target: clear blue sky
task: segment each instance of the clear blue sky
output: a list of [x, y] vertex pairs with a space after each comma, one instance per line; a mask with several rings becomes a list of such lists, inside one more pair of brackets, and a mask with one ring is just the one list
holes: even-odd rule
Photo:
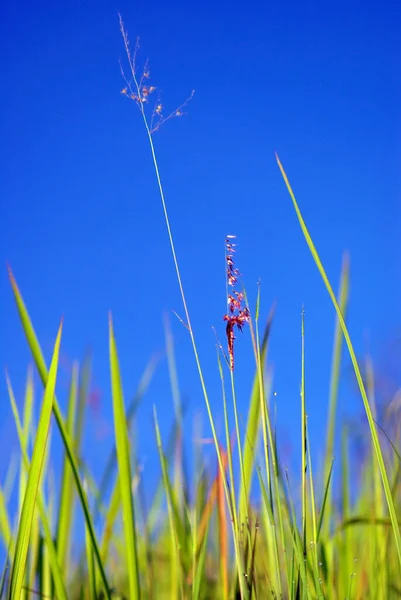
[[[252, 304], [260, 277], [262, 284], [262, 314], [265, 318], [273, 301], [278, 301], [271, 348], [277, 395], [277, 419], [283, 446], [299, 444], [300, 315], [303, 304], [306, 312], [307, 400], [312, 442], [316, 453], [320, 451], [325, 428], [334, 313], [299, 228], [294, 211], [274, 159], [274, 150], [279, 153], [327, 271], [337, 289], [342, 252], [348, 249], [351, 257], [351, 287], [350, 328], [357, 350], [362, 353], [367, 332], [380, 368], [388, 369], [400, 336], [401, 77], [400, 8], [395, 2], [280, 3], [264, 2], [107, 2], [26, 2], [5, 0], [1, 5], [0, 30], [2, 65], [1, 121], [0, 318], [0, 366], [8, 368], [21, 406], [28, 355], [7, 277], [6, 262], [12, 266], [48, 359], [62, 314], [65, 319], [59, 387], [60, 402], [65, 406], [69, 362], [92, 347], [94, 355], [94, 386], [101, 391], [100, 413], [88, 412], [86, 455], [93, 466], [105, 458], [113, 436], [108, 360], [107, 313], [113, 311], [126, 400], [130, 399], [149, 358], [164, 348], [163, 313], [172, 314], [181, 392], [191, 405], [187, 431], [190, 440], [193, 414], [202, 414], [205, 436], [210, 433], [188, 334], [171, 312], [183, 313], [150, 155], [140, 117], [135, 105], [119, 94], [123, 86], [118, 61], [125, 59], [116, 12], [121, 12], [133, 44], [136, 34], [141, 38], [140, 59], [150, 58], [151, 82], [161, 90], [165, 107], [175, 109], [195, 88], [196, 92], [185, 117], [168, 123], [154, 136], [182, 274], [212, 404], [221, 425], [222, 408], [212, 325], [224, 340], [225, 283], [224, 274], [224, 237], [228, 232], [238, 235], [238, 264]], [[173, 412], [166, 365], [163, 360], [142, 406], [138, 428], [140, 456], [149, 470], [157, 464], [151, 416], [153, 402], [158, 408], [165, 440]], [[254, 362], [248, 330], [236, 341], [238, 399], [241, 415], [246, 415]], [[0, 432], [7, 451], [2, 453], [0, 474], [17, 444], [3, 377], [1, 383]], [[363, 406], [354, 391], [349, 360], [345, 355], [340, 415], [356, 414]]]

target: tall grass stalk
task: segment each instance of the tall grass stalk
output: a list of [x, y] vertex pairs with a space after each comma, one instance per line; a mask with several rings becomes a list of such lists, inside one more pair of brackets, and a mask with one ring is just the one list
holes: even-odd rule
[[[152, 134], [145, 110], [143, 101], [139, 103], [142, 118], [150, 148], [160, 197], [161, 201], [172, 254], [178, 283], [184, 310], [187, 327], [190, 335], [196, 363], [210, 423], [217, 456], [222, 477], [225, 482], [223, 464], [212, 412], [195, 339], [184, 289], [169, 218], [166, 201], [159, 168]], [[239, 541], [234, 529], [235, 552], [237, 563], [240, 589], [242, 599], [247, 600], [249, 596], [248, 589], [243, 575], [244, 571], [243, 561], [239, 546]], [[120, 15], [120, 27], [132, 77], [138, 97], [142, 97], [141, 92], [129, 46], [128, 39], [124, 27], [123, 22]], [[226, 483], [224, 484], [227, 501], [229, 504], [229, 494]]]

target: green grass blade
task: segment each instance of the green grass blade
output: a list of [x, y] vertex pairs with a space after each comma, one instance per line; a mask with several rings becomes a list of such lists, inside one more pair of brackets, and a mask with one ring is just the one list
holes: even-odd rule
[[5, 591], [7, 573], [8, 569], [9, 562], [9, 558], [8, 553], [7, 554], [0, 582], [0, 600], [1, 600]]
[[[333, 467], [334, 437], [336, 426], [336, 416], [341, 364], [341, 360], [343, 336], [340, 322], [336, 314], [335, 332], [333, 345], [328, 414], [325, 455], [323, 471], [324, 481], [328, 479]], [[344, 254], [342, 265], [340, 280], [340, 287], [338, 295], [338, 301], [341, 312], [345, 319], [348, 305], [349, 287], [349, 258], [348, 254]], [[323, 530], [325, 538], [328, 539], [330, 532], [330, 517], [332, 513], [331, 499], [332, 487], [326, 488], [327, 496], [325, 499], [325, 505], [327, 502], [327, 519], [323, 522], [324, 526]]]
[[[149, 510], [147, 511], [146, 524], [145, 526], [149, 536], [153, 536], [155, 532], [163, 500], [164, 486], [163, 477], [161, 476], [157, 484]], [[175, 445], [178, 434], [178, 425], [175, 419], [166, 445], [167, 446], [165, 452], [167, 462], [170, 463], [173, 459]]]
[[[78, 461], [75, 455], [74, 446], [68, 433], [56, 396], [53, 397], [53, 410], [58, 428], [72, 469], [73, 475], [90, 537], [92, 542], [96, 562], [99, 569], [104, 591], [106, 595], [107, 600], [111, 600], [110, 589], [102, 562], [87, 501], [79, 475]], [[9, 276], [23, 329], [30, 349], [37, 369], [43, 385], [46, 386], [48, 378], [48, 373], [41, 348], [34, 330], [28, 313], [14, 277], [9, 268]]]
[[[48, 511], [43, 498], [42, 486], [39, 486], [36, 501], [37, 508], [42, 525], [44, 541], [46, 545], [48, 555], [52, 572], [53, 579], [58, 600], [67, 600], [67, 595], [61, 570], [58, 563], [56, 551], [52, 536], [51, 529], [49, 524]], [[30, 467], [30, 461], [26, 450], [27, 444], [24, 435], [24, 429], [21, 421], [16, 402], [10, 379], [7, 374], [6, 380], [10, 401], [21, 449], [24, 470], [29, 473]], [[34, 579], [35, 570], [39, 560], [40, 546], [43, 546], [40, 541], [40, 537], [39, 525], [34, 517], [32, 525], [32, 533], [30, 543], [33, 547], [30, 580]]]
[[76, 413], [76, 417], [74, 420], [74, 438], [76, 455], [79, 457], [83, 438], [84, 422], [85, 410], [87, 406], [89, 389], [91, 381], [92, 367], [92, 359], [90, 354], [87, 354], [84, 359], [80, 371], [80, 379], [77, 393], [78, 397]]
[[2, 539], [4, 543], [5, 548], [8, 549], [12, 542], [12, 530], [9, 517], [5, 495], [1, 486], [0, 487], [0, 539]]
[[170, 597], [174, 598], [183, 597], [182, 582], [182, 568], [180, 552], [181, 542], [183, 537], [181, 525], [178, 517], [177, 508], [174, 500], [171, 482], [168, 473], [165, 456], [163, 450], [159, 426], [157, 416], [156, 408], [154, 405], [154, 419], [157, 443], [162, 471], [162, 477], [167, 501], [168, 515], [171, 545], [171, 584]]
[[303, 548], [304, 556], [306, 556], [306, 541], [307, 519], [307, 490], [306, 486], [307, 468], [307, 452], [306, 417], [305, 381], [305, 321], [304, 310], [302, 310], [302, 316], [301, 335], [302, 341], [301, 372], [301, 476], [302, 498], [302, 530]]
[[[261, 413], [261, 407], [259, 375], [257, 371], [254, 378], [245, 436], [244, 441], [243, 454], [245, 481], [245, 488], [248, 492], [246, 500], [249, 501], [249, 494], [251, 487], [254, 465], [254, 450], [257, 445], [258, 435], [260, 427]], [[260, 364], [263, 371], [266, 360], [269, 339], [274, 313], [273, 309], [269, 314], [264, 333], [260, 353]], [[240, 514], [245, 514], [246, 510], [244, 503], [244, 495], [242, 491], [240, 494]]]
[[317, 529], [316, 544], [319, 540], [320, 534], [324, 518], [328, 495], [328, 492], [330, 488], [330, 484], [333, 470], [334, 460], [333, 458], [330, 469], [328, 473], [327, 480], [324, 491], [322, 506], [320, 513], [319, 518]]
[[397, 519], [397, 515], [381, 448], [367, 394], [360, 369], [352, 343], [344, 318], [326, 273], [303, 218], [286, 174], [277, 155], [276, 156], [277, 162], [293, 203], [301, 228], [310, 251], [317, 266], [336, 311], [352, 362], [366, 413], [376, 457], [380, 472], [392, 525], [399, 562], [401, 566], [401, 536]]
[[114, 524], [118, 515], [121, 501], [121, 492], [118, 474], [116, 480], [111, 496], [109, 504], [107, 508], [106, 515], [104, 520], [103, 531], [101, 539], [101, 556], [103, 561], [106, 561], [110, 548], [110, 544], [112, 537]]
[[[71, 467], [65, 455], [63, 463], [59, 509], [57, 529], [57, 553], [59, 563], [64, 572], [67, 570], [69, 548], [71, 532], [72, 532], [73, 502], [74, 489], [72, 483], [72, 476]], [[72, 369], [69, 397], [67, 419], [67, 430], [72, 438], [74, 434], [74, 424], [77, 399], [78, 377], [78, 364], [74, 363]]]
[[[146, 367], [133, 398], [129, 405], [126, 413], [128, 430], [129, 429], [142, 399], [149, 386], [157, 365], [157, 361], [154, 356], [149, 362]], [[96, 519], [99, 513], [103, 498], [106, 492], [113, 474], [116, 462], [116, 449], [114, 445], [106, 462], [105, 468], [99, 484], [99, 494], [94, 507], [94, 519]], [[113, 489], [112, 495], [114, 495], [114, 491]]]
[[[33, 389], [33, 376], [32, 369], [30, 366], [28, 373], [25, 390], [23, 425], [23, 431], [24, 435], [23, 437], [25, 445], [25, 451], [29, 452], [29, 439], [32, 423], [31, 423], [33, 403], [33, 398], [34, 394]], [[19, 474], [19, 510], [21, 513], [27, 480], [27, 473], [23, 465], [23, 461], [22, 459]]]
[[116, 345], [111, 314], [109, 316], [109, 337], [110, 365], [115, 435], [118, 465], [119, 471], [119, 482], [121, 495], [123, 519], [123, 526], [125, 539], [130, 596], [131, 600], [140, 599], [140, 590], [135, 520], [134, 505], [131, 487], [132, 479], [130, 461], [130, 451], [121, 380]]
[[204, 578], [204, 574], [206, 555], [208, 536], [210, 522], [209, 518], [205, 533], [203, 538], [200, 552], [197, 560], [195, 576], [192, 592], [192, 600], [199, 600], [202, 596], [200, 595], [201, 591], [201, 585]]
[[[85, 531], [85, 544], [87, 563], [88, 587], [88, 592], [89, 600], [96, 600], [98, 596], [97, 595], [96, 588], [95, 565], [94, 561], [93, 550], [90, 538], [88, 531], [86, 526]], [[87, 487], [85, 491], [87, 492]]]
[[14, 559], [11, 574], [11, 579], [10, 586], [12, 599], [19, 599], [21, 595], [24, 579], [28, 548], [38, 489], [40, 484], [43, 464], [46, 452], [47, 437], [49, 432], [53, 400], [55, 389], [58, 364], [58, 359], [62, 328], [61, 324], [57, 336], [50, 368], [47, 384], [45, 390], [40, 417], [38, 424], [36, 436], [23, 505], [17, 537]]

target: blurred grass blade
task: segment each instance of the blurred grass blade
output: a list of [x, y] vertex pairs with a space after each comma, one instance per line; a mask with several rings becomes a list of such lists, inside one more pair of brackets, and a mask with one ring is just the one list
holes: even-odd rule
[[8, 553], [7, 554], [4, 566], [1, 577], [0, 584], [0, 600], [3, 598], [3, 594], [5, 591], [5, 589], [7, 574], [9, 562], [9, 558]]
[[316, 543], [318, 543], [319, 539], [325, 512], [327, 501], [328, 496], [328, 492], [330, 488], [330, 485], [332, 474], [334, 462], [334, 458], [331, 463], [331, 466], [327, 477], [327, 481], [325, 487], [323, 499], [322, 506], [320, 513], [319, 520], [317, 528]]
[[302, 529], [303, 551], [305, 557], [306, 555], [306, 541], [307, 519], [307, 490], [306, 486], [307, 466], [307, 456], [308, 450], [307, 445], [306, 422], [306, 409], [305, 386], [305, 314], [303, 308], [301, 318], [302, 322], [301, 327], [301, 356], [301, 400], [301, 476], [302, 498]]
[[[57, 398], [54, 394], [53, 403], [53, 411], [72, 470], [77, 490], [93, 547], [94, 553], [99, 570], [105, 594], [107, 599], [111, 600], [110, 589], [102, 562], [87, 501], [79, 475], [78, 461], [75, 455], [73, 444], [64, 422], [62, 414], [58, 404]], [[23, 329], [43, 386], [46, 387], [48, 379], [48, 373], [41, 348], [38, 341], [28, 313], [16, 282], [10, 268], [9, 269], [9, 276]]]
[[[45, 543], [52, 572], [56, 595], [58, 600], [67, 600], [67, 595], [64, 583], [64, 579], [57, 559], [57, 555], [49, 522], [49, 512], [45, 504], [43, 496], [42, 484], [38, 490], [36, 500], [36, 505], [40, 518], [43, 534], [43, 538], [40, 534], [40, 526], [35, 516], [32, 525], [32, 531], [30, 543], [31, 547], [31, 561], [29, 579], [30, 581], [34, 580], [38, 566], [41, 560], [39, 556], [40, 549]], [[6, 373], [6, 381], [13, 415], [17, 431], [24, 468], [27, 473], [29, 473], [30, 467], [30, 461], [26, 449], [27, 444], [24, 435], [24, 430], [18, 410], [11, 382]]]
[[[202, 582], [205, 578], [204, 574], [207, 545], [208, 535], [210, 522], [210, 518], [209, 518], [204, 536], [202, 542], [200, 551], [199, 556], [197, 561], [196, 570], [192, 593], [192, 600], [198, 600], [203, 597], [201, 594], [201, 586]], [[224, 594], [224, 598], [226, 597]]]
[[0, 536], [2, 539], [6, 548], [9, 548], [12, 543], [12, 533], [5, 495], [1, 486], [0, 487]]
[[[95, 567], [94, 561], [93, 550], [90, 538], [88, 531], [86, 526], [85, 531], [85, 544], [87, 563], [88, 587], [88, 594], [90, 600], [97, 600], [96, 586]], [[85, 490], [87, 494], [87, 487], [85, 484]]]
[[[335, 332], [333, 346], [330, 384], [328, 416], [326, 438], [326, 445], [323, 472], [324, 480], [330, 480], [329, 472], [331, 474], [333, 467], [334, 441], [334, 437], [336, 429], [336, 417], [340, 375], [342, 348], [343, 336], [339, 319], [336, 314]], [[349, 257], [346, 252], [343, 257], [340, 280], [340, 286], [338, 296], [338, 301], [341, 313], [346, 319], [349, 291]], [[325, 491], [324, 508], [327, 503], [327, 514], [328, 518], [320, 523], [320, 526], [324, 524], [323, 532], [328, 539], [330, 532], [330, 516], [332, 513], [331, 499], [332, 489], [329, 485]], [[330, 553], [333, 547], [330, 546]]]
[[166, 458], [164, 454], [158, 421], [156, 407], [153, 407], [154, 415], [154, 419], [157, 443], [162, 472], [162, 478], [167, 501], [168, 516], [170, 533], [171, 547], [171, 582], [170, 597], [174, 598], [182, 596], [182, 576], [181, 574], [182, 568], [180, 552], [181, 544], [183, 540], [182, 529], [178, 514], [177, 508], [174, 499], [172, 485], [169, 476], [166, 462]]
[[[248, 491], [247, 496], [247, 502], [249, 502], [254, 466], [254, 450], [257, 446], [261, 417], [261, 405], [260, 392], [259, 373], [256, 372], [254, 378], [245, 436], [244, 440], [243, 455], [245, 479], [245, 489]], [[271, 328], [274, 315], [274, 308], [270, 311], [263, 336], [260, 352], [260, 362], [262, 373], [265, 365]], [[246, 510], [245, 500], [243, 492], [240, 492], [240, 514], [245, 514]], [[241, 486], [244, 484], [241, 480]]]
[[134, 505], [131, 488], [132, 478], [130, 462], [130, 451], [121, 380], [118, 359], [111, 314], [109, 314], [109, 343], [111, 380], [116, 447], [119, 473], [119, 481], [122, 505], [124, 537], [125, 537], [128, 575], [131, 600], [140, 599], [140, 590], [135, 521]]
[[304, 221], [286, 174], [280, 161], [276, 153], [277, 162], [293, 203], [301, 228], [310, 251], [317, 266], [336, 311], [352, 362], [362, 398], [371, 434], [373, 444], [382, 480], [392, 525], [399, 562], [401, 566], [401, 536], [398, 524], [397, 515], [392, 495], [385, 464], [372, 413], [359, 366], [349, 333], [343, 316], [332, 288], [314, 244]]
[[[64, 455], [61, 484], [57, 530], [56, 539], [57, 537], [57, 552], [59, 564], [65, 573], [67, 571], [70, 536], [72, 532], [73, 520], [73, 501], [74, 489], [72, 483], [72, 475], [71, 468], [66, 456]], [[78, 377], [78, 364], [74, 363], [72, 369], [68, 406], [67, 421], [67, 430], [72, 438], [74, 434], [74, 427], [77, 399]]]
[[[133, 398], [129, 405], [126, 413], [127, 427], [129, 429], [141, 401], [150, 383], [157, 365], [157, 359], [152, 357], [145, 369]], [[114, 445], [106, 462], [106, 466], [100, 481], [99, 488], [99, 494], [94, 507], [94, 519], [95, 521], [100, 511], [102, 500], [106, 492], [115, 467], [116, 459], [116, 449]], [[112, 494], [114, 496], [114, 489]]]
[[23, 585], [28, 549], [29, 541], [34, 513], [37, 494], [41, 479], [43, 463], [45, 458], [47, 439], [49, 431], [52, 411], [53, 398], [55, 389], [58, 365], [58, 359], [62, 328], [61, 324], [57, 336], [50, 368], [47, 385], [46, 386], [34, 445], [33, 452], [22, 509], [17, 537], [14, 559], [11, 574], [10, 589], [11, 587], [11, 598], [19, 599], [21, 595]]

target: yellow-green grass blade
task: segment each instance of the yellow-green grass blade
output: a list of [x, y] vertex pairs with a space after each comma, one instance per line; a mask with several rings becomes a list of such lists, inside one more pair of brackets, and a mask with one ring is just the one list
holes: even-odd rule
[[[29, 366], [25, 388], [24, 411], [23, 421], [24, 437], [24, 450], [29, 453], [30, 432], [34, 425], [31, 421], [33, 400], [33, 391], [32, 368]], [[24, 465], [23, 454], [21, 451], [20, 456], [19, 483], [19, 509], [18, 513], [21, 514], [27, 482], [28, 472]], [[36, 541], [37, 539], [37, 522], [34, 517], [32, 528], [31, 538], [29, 546], [31, 550], [28, 554], [27, 559], [28, 569], [28, 573], [31, 573], [37, 547]], [[22, 600], [24, 600], [27, 596], [26, 592], [23, 589], [22, 596]], [[29, 582], [29, 576], [24, 579]], [[47, 468], [43, 467], [43, 471], [45, 472]]]
[[[233, 472], [232, 447], [229, 431], [227, 407], [223, 370], [219, 352], [217, 352], [218, 364], [222, 388], [225, 427], [227, 450], [227, 458], [229, 474], [229, 484], [226, 477], [225, 466], [223, 459], [223, 455], [218, 442], [213, 422], [213, 435], [217, 450], [217, 455], [221, 478], [224, 489], [226, 501], [232, 526], [233, 536], [237, 573], [233, 572], [233, 577], [239, 581], [240, 592], [240, 596], [242, 600], [249, 598], [249, 593], [245, 575], [245, 569], [242, 548], [240, 542], [240, 536], [238, 520], [238, 516], [236, 510], [234, 473]], [[209, 417], [213, 419], [211, 412]]]
[[231, 495], [228, 499], [229, 514], [233, 524], [234, 534], [237, 538], [239, 534], [238, 529], [238, 516], [236, 511], [235, 488], [232, 453], [232, 445], [230, 437], [226, 396], [224, 380], [224, 374], [220, 357], [219, 351], [217, 351], [217, 356], [220, 378], [221, 379], [223, 403], [225, 429], [227, 453], [227, 458], [229, 477], [229, 490]]
[[216, 477], [217, 494], [216, 498], [217, 502], [218, 538], [218, 546], [219, 552], [218, 559], [220, 562], [220, 576], [223, 600], [228, 600], [229, 594], [229, 561], [228, 538], [228, 519], [224, 495], [224, 488], [219, 470]]
[[2, 539], [7, 550], [12, 542], [12, 530], [11, 526], [8, 512], [7, 508], [7, 504], [4, 492], [0, 485], [0, 539]]
[[84, 359], [80, 373], [79, 384], [77, 392], [78, 398], [76, 413], [76, 417], [74, 420], [74, 435], [75, 451], [78, 458], [80, 454], [83, 436], [84, 426], [84, 416], [88, 401], [88, 396], [91, 379], [92, 369], [92, 359], [90, 354], [87, 354]]
[[[285, 548], [285, 540], [283, 516], [283, 508], [280, 494], [279, 467], [276, 444], [273, 433], [267, 402], [267, 396], [265, 390], [262, 356], [259, 334], [258, 320], [256, 319], [255, 329], [250, 319], [250, 327], [258, 375], [260, 408], [262, 419], [262, 428], [263, 446], [267, 488], [269, 493], [270, 501], [273, 511], [273, 488], [276, 499], [276, 505], [278, 520], [278, 526], [283, 556], [285, 580], [289, 595], [290, 593], [290, 584], [288, 558]], [[273, 534], [275, 538], [275, 548], [277, 548], [277, 529], [276, 524], [271, 520], [271, 526], [274, 527]], [[257, 318], [259, 313], [259, 305], [260, 301], [258, 292], [258, 297], [256, 309], [256, 316]], [[282, 594], [281, 585], [281, 579], [279, 579], [279, 594]], [[272, 319], [274, 312], [274, 305], [270, 313], [270, 319]]]
[[197, 561], [195, 571], [195, 577], [192, 590], [192, 600], [200, 600], [201, 596], [201, 591], [202, 581], [204, 578], [205, 563], [207, 547], [208, 535], [210, 523], [210, 518], [209, 518], [202, 542], [200, 552]]
[[[63, 572], [67, 572], [68, 558], [70, 540], [73, 524], [73, 504], [74, 492], [71, 468], [66, 456], [64, 456], [62, 472], [60, 498], [56, 538], [57, 540], [57, 550], [58, 560]], [[67, 430], [72, 439], [74, 435], [75, 416], [77, 400], [78, 380], [79, 370], [76, 361], [72, 368], [72, 372], [69, 395], [67, 418]]]
[[290, 484], [288, 476], [288, 472], [286, 474], [288, 489], [288, 493], [289, 505], [291, 513], [291, 521], [290, 525], [291, 529], [291, 535], [294, 554], [297, 560], [298, 575], [302, 583], [302, 586], [304, 593], [307, 588], [307, 570], [305, 562], [306, 558], [303, 551], [303, 540], [297, 528], [295, 511], [293, 503]]
[[312, 560], [312, 568], [314, 577], [316, 593], [318, 598], [322, 597], [321, 581], [319, 577], [319, 573], [317, 541], [317, 524], [316, 511], [315, 492], [312, 466], [310, 442], [308, 428], [308, 420], [306, 417], [306, 432], [307, 454], [307, 461], [309, 473], [310, 506], [311, 520], [310, 518], [312, 532], [311, 541], [309, 546], [313, 557]]
[[274, 561], [274, 571], [273, 569], [276, 590], [274, 592], [277, 597], [280, 597], [282, 587], [281, 584], [280, 562], [277, 542], [276, 529], [273, 508], [271, 504], [271, 498], [268, 493], [259, 468], [257, 472], [265, 510], [268, 516], [268, 522], [273, 532], [272, 538], [273, 548], [272, 552]]
[[[105, 571], [102, 563], [90, 512], [79, 474], [78, 461], [75, 455], [73, 443], [65, 425], [63, 417], [56, 396], [53, 397], [53, 410], [58, 428], [72, 469], [74, 479], [91, 540], [97, 565], [99, 570], [106, 599], [111, 600], [110, 591]], [[14, 277], [9, 268], [9, 276], [22, 326], [37, 369], [43, 385], [46, 386], [48, 378], [48, 372], [41, 348], [34, 330], [28, 313]]]
[[184, 476], [183, 453], [183, 430], [182, 405], [177, 370], [174, 346], [174, 340], [171, 328], [171, 324], [169, 319], [166, 314], [164, 321], [167, 359], [171, 391], [174, 405], [175, 419], [177, 423], [177, 428], [178, 434], [175, 451], [174, 462], [174, 491], [179, 510], [182, 511], [185, 495]]
[[14, 488], [18, 473], [19, 458], [15, 452], [13, 452], [9, 460], [8, 466], [4, 483], [3, 490], [4, 495], [7, 502], [10, 498], [12, 492]]
[[[245, 484], [245, 488], [247, 491], [247, 496], [246, 501], [249, 502], [249, 495], [251, 487], [254, 467], [254, 450], [257, 445], [259, 430], [260, 428], [261, 410], [259, 375], [256, 371], [253, 384], [245, 436], [244, 441], [243, 453]], [[263, 370], [266, 360], [268, 345], [274, 312], [272, 310], [269, 315], [266, 325], [262, 341], [260, 352], [260, 363]], [[245, 514], [246, 510], [244, 503], [244, 495], [242, 491], [240, 494], [240, 514]]]
[[[57, 598], [66, 600], [67, 596], [62, 573], [57, 560], [57, 556], [48, 519], [48, 512], [43, 497], [41, 486], [39, 486], [36, 499], [36, 505], [40, 518], [42, 524], [44, 539], [48, 552]], [[27, 444], [24, 438], [24, 432], [17, 406], [11, 382], [6, 373], [6, 381], [13, 415], [16, 427], [22, 455], [24, 469], [29, 473], [30, 467], [30, 461], [26, 449]], [[32, 525], [31, 544], [33, 539], [34, 544], [31, 568], [30, 579], [33, 579], [39, 555], [40, 537], [40, 533], [38, 524], [34, 518]]]
[[[45, 597], [51, 597], [52, 587], [52, 576], [51, 561], [49, 555], [48, 546], [45, 542], [43, 545], [41, 572], [41, 594]], [[51, 498], [48, 503], [47, 510], [48, 508], [48, 520], [50, 524], [52, 522], [53, 498]]]
[[[328, 420], [327, 424], [326, 445], [324, 465], [324, 478], [327, 479], [328, 474], [332, 467], [332, 463], [334, 447], [334, 439], [336, 415], [341, 363], [341, 356], [343, 336], [340, 321], [336, 314], [335, 332], [334, 336], [332, 360], [329, 400]], [[346, 252], [343, 257], [340, 280], [340, 287], [338, 295], [338, 303], [341, 313], [345, 320], [347, 311], [349, 292], [349, 257]], [[330, 525], [329, 518], [326, 521], [326, 534], [328, 534]], [[331, 491], [329, 490], [328, 500], [329, 508], [331, 503]], [[329, 510], [329, 516], [332, 511]]]
[[6, 557], [5, 561], [4, 568], [3, 567], [0, 583], [0, 599], [2, 599], [6, 588], [5, 589], [6, 584], [8, 568], [9, 564], [9, 555], [8, 551]]
[[[341, 450], [341, 455], [342, 469], [341, 467], [342, 481], [341, 485], [342, 487], [341, 494], [343, 506], [342, 507], [342, 518], [344, 521], [350, 518], [351, 514], [351, 501], [350, 478], [349, 468], [350, 464], [348, 445], [348, 440], [349, 434], [348, 429], [345, 425], [342, 429]], [[343, 542], [343, 549], [342, 554], [344, 557], [344, 562], [345, 568], [342, 569], [342, 589], [345, 595], [352, 568], [352, 547], [351, 543], [352, 539], [351, 533], [348, 529], [344, 531]]]
[[323, 497], [322, 505], [319, 517], [318, 526], [317, 524], [316, 544], [319, 541], [322, 524], [324, 520], [325, 512], [327, 504], [328, 492], [329, 491], [332, 474], [333, 470], [334, 458], [331, 463], [331, 466], [328, 474]]
[[118, 515], [121, 501], [121, 492], [118, 474], [116, 480], [107, 510], [105, 520], [104, 519], [103, 531], [101, 541], [101, 556], [103, 561], [106, 561], [110, 548], [110, 544], [112, 537], [114, 524]]
[[[156, 488], [151, 505], [148, 511], [146, 522], [146, 526], [149, 536], [153, 536], [155, 532], [160, 514], [162, 510], [162, 506], [164, 490], [164, 484], [162, 475], [161, 475]], [[173, 455], [175, 443], [178, 433], [178, 424], [175, 419], [171, 432], [170, 432], [165, 453], [167, 462], [170, 463]]]
[[58, 359], [62, 328], [61, 324], [57, 336], [42, 405], [40, 417], [38, 424], [36, 436], [23, 504], [17, 538], [14, 559], [11, 574], [10, 587], [12, 600], [20, 598], [23, 586], [30, 534], [35, 507], [37, 494], [41, 478], [43, 464], [46, 452], [46, 446], [50, 425], [52, 410], [53, 398], [55, 390], [58, 363]]
[[[97, 598], [96, 586], [95, 567], [93, 552], [91, 541], [88, 532], [87, 527], [85, 527], [85, 545], [87, 561], [88, 588], [89, 600], [96, 600]], [[86, 493], [88, 492], [86, 484], [85, 489]]]
[[[378, 597], [384, 597], [388, 586], [386, 579], [386, 548], [387, 532], [383, 531], [379, 528], [372, 526], [373, 546], [373, 550], [371, 553], [371, 576], [374, 581], [373, 585], [377, 586], [373, 593]], [[373, 504], [371, 509], [373, 519], [383, 517], [385, 510], [382, 486], [380, 483], [380, 474], [374, 459], [374, 449], [372, 444], [371, 452], [372, 458], [370, 462], [371, 466], [373, 482]], [[375, 395], [375, 386], [373, 365], [371, 357], [368, 355], [366, 359], [366, 374], [367, 390], [373, 416], [376, 422], [377, 415]]]
[[[23, 426], [25, 452], [29, 452], [29, 439], [31, 428], [31, 422], [34, 392], [33, 389], [33, 377], [32, 368], [29, 366], [25, 390]], [[21, 458], [21, 465], [19, 475], [19, 512], [21, 512], [27, 481], [27, 473], [24, 467], [22, 457]]]
[[[234, 421], [237, 440], [238, 457], [239, 461], [241, 483], [240, 486], [240, 493], [242, 494], [243, 504], [245, 512], [241, 515], [240, 508], [241, 497], [238, 497], [238, 514], [239, 522], [244, 525], [244, 530], [246, 533], [246, 524], [248, 521], [248, 508], [247, 501], [248, 491], [245, 486], [246, 482], [244, 468], [242, 444], [240, 433], [237, 403], [237, 396], [235, 386], [234, 370], [230, 370], [231, 392], [234, 417]], [[250, 539], [248, 539], [248, 543], [250, 543]]]
[[[23, 434], [24, 446], [26, 453], [29, 453], [29, 444], [35, 429], [35, 425], [33, 417], [34, 392], [33, 373], [33, 368], [30, 364], [28, 370], [25, 391], [23, 422]], [[29, 566], [28, 585], [34, 588], [34, 582], [36, 574], [36, 568], [38, 557], [40, 537], [40, 524], [35, 514], [32, 525], [31, 536], [29, 547], [29, 557], [28, 555]], [[21, 512], [26, 486], [28, 470], [25, 466], [24, 462], [23, 453], [21, 453], [20, 481], [19, 494], [19, 504]], [[44, 465], [43, 472], [47, 471]], [[48, 440], [48, 447], [50, 447], [50, 443]]]
[[[138, 387], [129, 405], [126, 413], [127, 425], [129, 429], [141, 401], [149, 386], [157, 365], [157, 361], [154, 356], [147, 365], [140, 380]], [[99, 484], [99, 494], [94, 506], [94, 519], [96, 519], [100, 510], [102, 500], [106, 492], [112, 476], [116, 462], [116, 450], [114, 445], [106, 462], [105, 468]], [[118, 485], [117, 480], [115, 485]], [[114, 489], [112, 495], [114, 495]]]
[[159, 426], [157, 416], [156, 408], [154, 405], [154, 419], [157, 443], [161, 465], [163, 482], [167, 501], [169, 528], [170, 532], [171, 550], [171, 579], [170, 598], [176, 598], [183, 597], [182, 578], [182, 567], [180, 551], [182, 538], [181, 529], [173, 496], [171, 483], [169, 478], [166, 460], [163, 450]]
[[134, 503], [131, 488], [132, 478], [130, 462], [130, 451], [128, 434], [119, 364], [111, 314], [109, 314], [109, 344], [111, 381], [116, 446], [119, 474], [119, 481], [122, 507], [123, 525], [125, 540], [130, 596], [131, 600], [140, 599], [140, 588], [135, 520]]
[[342, 313], [330, 283], [301, 213], [288, 179], [283, 167], [277, 155], [276, 156], [277, 162], [293, 203], [301, 228], [310, 251], [317, 266], [336, 311], [351, 359], [363, 402], [370, 430], [375, 453], [381, 476], [393, 529], [395, 543], [397, 549], [398, 559], [401, 567], [401, 535], [397, 520], [397, 516], [382, 451], [365, 387], [360, 369], [350, 336]]
[[302, 350], [301, 353], [301, 405], [301, 469], [302, 503], [302, 528], [303, 550], [304, 556], [306, 556], [306, 541], [307, 519], [307, 490], [306, 486], [307, 466], [307, 452], [306, 419], [305, 377], [305, 319], [304, 310], [302, 310], [301, 339]]

